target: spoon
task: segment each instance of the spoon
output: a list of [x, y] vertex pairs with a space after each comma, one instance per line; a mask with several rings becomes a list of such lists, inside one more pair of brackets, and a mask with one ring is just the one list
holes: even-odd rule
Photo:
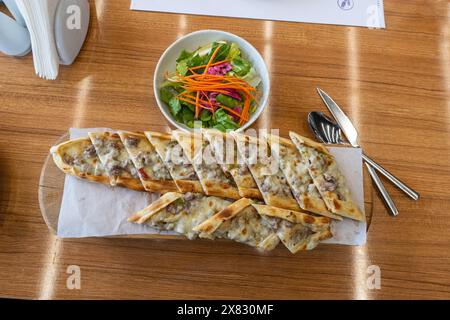
[[336, 144], [344, 144], [344, 142], [341, 138], [341, 130], [337, 124], [331, 119], [322, 112], [310, 112], [308, 115], [308, 123], [315, 136], [323, 143]]
[[[331, 119], [327, 116], [321, 112], [312, 112], [308, 114], [308, 123], [315, 136], [322, 142], [326, 144], [339, 144], [343, 145], [347, 144], [341, 139], [341, 130], [337, 124]], [[366, 162], [366, 166], [371, 177], [391, 215], [396, 216], [398, 215], [398, 210], [394, 202], [390, 196], [381, 180], [377, 174], [374, 168]]]

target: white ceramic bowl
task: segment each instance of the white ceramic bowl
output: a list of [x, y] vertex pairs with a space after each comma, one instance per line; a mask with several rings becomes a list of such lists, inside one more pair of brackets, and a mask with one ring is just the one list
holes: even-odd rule
[[186, 35], [174, 42], [162, 55], [157, 65], [154, 75], [154, 92], [158, 106], [169, 122], [176, 127], [185, 131], [193, 130], [183, 124], [176, 121], [170, 112], [168, 106], [160, 99], [160, 87], [165, 80], [164, 76], [167, 72], [174, 75], [176, 66], [176, 60], [184, 48], [189, 51], [193, 51], [200, 47], [212, 42], [219, 41], [235, 42], [241, 50], [242, 54], [252, 65], [262, 80], [259, 88], [262, 92], [259, 104], [247, 123], [235, 131], [243, 131], [254, 123], [266, 107], [270, 90], [270, 81], [268, 69], [261, 55], [249, 42], [238, 36], [227, 32], [216, 30], [201, 30]]

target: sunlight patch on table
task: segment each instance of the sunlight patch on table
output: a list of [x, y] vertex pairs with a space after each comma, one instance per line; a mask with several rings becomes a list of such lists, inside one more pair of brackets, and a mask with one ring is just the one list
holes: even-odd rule
[[43, 266], [41, 277], [38, 299], [46, 300], [51, 299], [54, 297], [55, 284], [57, 276], [57, 271], [59, 263], [59, 258], [62, 252], [62, 241], [58, 239], [54, 234], [50, 234], [45, 257], [43, 262]]
[[349, 112], [350, 118], [356, 128], [359, 124], [359, 108], [361, 107], [360, 102], [360, 72], [359, 49], [358, 30], [355, 28], [351, 28], [347, 34], [347, 39], [348, 45], [347, 54], [348, 52], [347, 59], [348, 59], [347, 63], [349, 71], [348, 77], [350, 81], [350, 108]]
[[353, 285], [354, 291], [353, 295], [354, 299], [359, 300], [368, 300], [367, 291], [367, 271], [368, 265], [367, 246], [363, 245], [365, 246], [354, 247], [352, 254], [353, 261], [352, 264], [354, 284]]
[[77, 128], [82, 127], [82, 121], [84, 120], [86, 111], [87, 103], [87, 99], [90, 93], [92, 76], [90, 75], [80, 81], [79, 86], [78, 84], [77, 102], [74, 110], [72, 127]]

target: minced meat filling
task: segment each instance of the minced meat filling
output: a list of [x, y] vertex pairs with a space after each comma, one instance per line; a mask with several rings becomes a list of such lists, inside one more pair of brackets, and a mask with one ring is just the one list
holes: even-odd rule
[[120, 140], [112, 138], [107, 139], [101, 138], [93, 138], [93, 143], [100, 158], [103, 159], [103, 163], [106, 170], [110, 175], [115, 176], [120, 176], [125, 172], [134, 178], [138, 178], [137, 171], [127, 153], [123, 145]]
[[104, 175], [104, 169], [99, 160], [95, 151], [94, 146], [91, 145], [85, 148], [81, 154], [70, 155], [66, 153], [63, 157], [63, 161], [67, 164], [74, 167], [82, 173], [89, 175], [100, 176]]
[[196, 174], [192, 165], [188, 160], [181, 147], [176, 141], [172, 141], [168, 143], [165, 156], [164, 162], [172, 174], [174, 179], [179, 180], [198, 180], [197, 174]]
[[169, 173], [167, 169], [161, 160], [156, 152], [152, 152], [140, 151], [135, 159], [138, 170], [144, 169], [148, 172], [147, 176], [151, 176], [152, 179], [159, 180], [170, 180], [171, 178]]

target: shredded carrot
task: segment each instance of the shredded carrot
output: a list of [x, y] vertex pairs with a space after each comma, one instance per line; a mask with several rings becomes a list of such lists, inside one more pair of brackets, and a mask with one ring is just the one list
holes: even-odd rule
[[200, 111], [199, 104], [199, 99], [200, 91], [197, 91], [196, 97], [195, 110], [195, 119], [197, 119], [199, 115]]
[[190, 79], [186, 79], [188, 80], [182, 81], [188, 85], [198, 85], [211, 86], [228, 87], [230, 86], [242, 88], [246, 89], [250, 91], [256, 91], [256, 89], [250, 86], [243, 85], [239, 83], [229, 82], [222, 82], [202, 81], [194, 81]]
[[208, 95], [206, 93], [205, 95], [206, 97], [208, 102], [212, 109], [213, 105]]
[[[178, 99], [185, 102], [195, 105], [196, 102], [193, 100], [191, 100], [179, 97]], [[211, 108], [213, 107], [208, 107], [203, 105], [200, 103], [195, 107], [206, 109], [210, 111], [214, 110]], [[202, 101], [202, 102], [206, 103], [203, 101]]]
[[198, 80], [192, 79], [186, 78], [188, 79], [179, 79], [182, 80], [184, 82], [195, 84], [201, 84], [220, 85], [232, 85], [239, 86], [250, 89], [255, 90], [254, 87], [250, 86], [250, 85], [239, 82], [235, 82], [227, 80], [221, 81], [216, 81], [205, 79], [207, 80], [203, 79]]
[[190, 79], [185, 79], [187, 80], [183, 81], [186, 85], [191, 86], [203, 86], [210, 87], [225, 88], [229, 88], [240, 89], [248, 91], [249, 92], [253, 92], [257, 90], [255, 88], [248, 85], [244, 85], [239, 83], [229, 82], [228, 83], [222, 82], [201, 81], [194, 81]]
[[[226, 62], [229, 62], [229, 60], [224, 60], [220, 61], [210, 64], [210, 67], [222, 64]], [[190, 70], [195, 70], [203, 68], [204, 68], [208, 65], [200, 65], [202, 66], [198, 66], [190, 68]]]
[[[225, 110], [229, 113], [239, 117], [239, 125], [241, 126], [249, 120], [249, 113], [251, 102], [256, 100], [254, 94], [257, 90], [245, 81], [235, 76], [225, 75], [220, 75], [208, 74], [208, 69], [212, 66], [218, 65], [230, 61], [224, 60], [213, 62], [221, 46], [219, 45], [214, 51], [206, 65], [196, 66], [188, 69], [192, 74], [188, 76], [176, 73], [176, 80], [185, 91], [177, 95], [177, 99], [191, 104], [195, 106], [195, 118], [199, 118], [201, 109], [209, 110], [212, 113], [214, 113], [214, 107], [219, 107]], [[230, 95], [230, 90], [236, 90], [243, 98], [244, 104], [240, 113], [231, 108], [218, 103], [213, 105], [208, 93], [214, 92], [220, 94]], [[204, 72], [200, 73], [194, 71], [205, 68]], [[165, 79], [169, 79], [167, 74]], [[206, 97], [206, 100], [201, 97], [202, 96]]]
[[222, 89], [234, 89], [241, 90], [245, 92], [245, 94], [249, 95], [251, 98], [255, 99], [255, 97], [246, 89], [238, 87], [233, 87], [229, 86], [225, 87], [219, 87], [209, 86], [205, 87], [199, 86], [182, 86], [184, 89], [192, 91], [197, 91], [197, 90], [209, 92], [217, 92], [225, 94], [228, 94], [229, 92]]
[[[204, 89], [204, 87], [202, 91], [207, 92], [216, 92], [224, 94], [230, 93], [228, 91], [219, 89]], [[186, 87], [182, 86], [182, 88], [190, 91], [196, 91], [198, 90], [190, 87]]]
[[211, 64], [212, 62], [213, 64], [214, 59], [218, 52], [221, 47], [221, 45], [219, 45], [215, 50], [211, 56], [210, 59], [205, 68], [204, 74], [207, 74], [207, 72]]
[[224, 109], [233, 114], [237, 116], [241, 119], [241, 121], [245, 120], [245, 122], [248, 121], [248, 118], [243, 116], [244, 115], [240, 114], [234, 110], [221, 104], [219, 104], [219, 107]]
[[[230, 108], [221, 104], [218, 104], [219, 107], [224, 109], [233, 114], [246, 121], [248, 121], [248, 116], [245, 116]], [[199, 103], [199, 107], [212, 111], [212, 103], [207, 95], [205, 95], [208, 101], [207, 101], [200, 99], [199, 98], [199, 102], [201, 102], [210, 105], [210, 108], [208, 108]], [[193, 100], [182, 98], [183, 97], [178, 97], [178, 99], [195, 105], [197, 103], [192, 99], [195, 99], [195, 97], [191, 96], [187, 96]]]
[[190, 92], [186, 90], [187, 91], [184, 91], [177, 95], [177, 97], [188, 95], [190, 93], [192, 92]]
[[[250, 100], [246, 95], [244, 105], [242, 112], [243, 117], [246, 117], [248, 120], [248, 112], [250, 104]], [[243, 122], [241, 117], [240, 123], [239, 121], [239, 125], [241, 125], [242, 127]]]
[[[181, 97], [177, 98], [182, 101], [184, 101], [191, 104], [195, 106], [196, 103], [195, 98], [194, 96], [192, 100], [190, 99], [185, 98]], [[199, 102], [201, 102], [200, 99]], [[193, 97], [188, 97], [191, 98]]]

